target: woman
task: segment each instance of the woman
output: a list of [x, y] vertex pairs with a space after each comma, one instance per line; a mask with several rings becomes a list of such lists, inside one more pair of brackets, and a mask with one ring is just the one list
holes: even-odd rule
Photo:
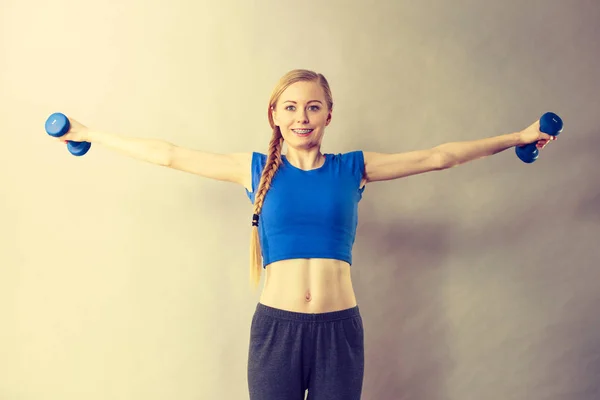
[[[251, 400], [303, 400], [306, 389], [310, 400], [360, 399], [364, 372], [364, 346], [363, 325], [351, 281], [352, 250], [358, 220], [357, 211], [366, 183], [395, 179], [425, 172], [445, 169], [517, 146], [535, 142], [540, 149], [556, 138], [539, 131], [539, 120], [522, 131], [474, 141], [447, 143], [430, 149], [396, 154], [355, 151], [344, 154], [322, 154], [321, 145], [325, 129], [332, 121], [333, 102], [329, 84], [324, 76], [308, 70], [293, 70], [282, 77], [272, 93], [268, 108], [268, 117], [273, 133], [267, 154], [253, 153], [217, 154], [183, 148], [164, 141], [135, 138], [94, 131], [71, 119], [71, 130], [58, 140], [86, 141], [99, 144], [138, 159], [210, 178], [242, 185], [253, 204], [250, 271], [254, 288], [259, 284], [261, 272], [265, 270], [265, 284], [252, 321], [248, 366], [248, 383]], [[286, 155], [280, 154], [284, 141], [289, 145]]]

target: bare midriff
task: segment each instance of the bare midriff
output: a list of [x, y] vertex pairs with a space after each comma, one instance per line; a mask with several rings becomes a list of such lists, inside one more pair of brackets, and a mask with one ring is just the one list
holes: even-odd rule
[[259, 302], [274, 308], [303, 313], [321, 313], [348, 309], [357, 305], [351, 278], [351, 267], [347, 262], [330, 259], [294, 259], [280, 261], [267, 265], [265, 283]]

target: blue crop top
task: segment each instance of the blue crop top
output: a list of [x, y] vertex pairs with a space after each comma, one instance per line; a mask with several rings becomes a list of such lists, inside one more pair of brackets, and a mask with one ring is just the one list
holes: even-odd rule
[[[364, 170], [364, 158], [362, 150], [341, 154], [325, 154], [325, 162], [320, 168], [308, 171], [294, 167], [283, 154], [282, 162], [265, 197], [258, 226], [263, 260], [263, 268], [276, 261], [297, 258], [323, 258], [343, 260], [352, 265], [352, 252], [358, 221], [358, 204], [362, 197], [364, 187], [360, 188]], [[246, 194], [253, 204], [261, 175], [266, 163], [267, 155], [254, 152], [252, 158], [252, 193], [246, 189]]]

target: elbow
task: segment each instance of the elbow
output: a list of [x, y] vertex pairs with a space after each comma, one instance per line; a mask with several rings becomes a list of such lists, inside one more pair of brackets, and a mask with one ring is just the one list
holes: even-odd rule
[[433, 165], [434, 164], [436, 170], [443, 170], [451, 168], [459, 164], [449, 153], [448, 153], [436, 148], [434, 151], [433, 159], [434, 159]]
[[177, 147], [170, 143], [165, 143], [165, 147], [163, 152], [162, 153], [163, 155], [158, 163], [160, 166], [169, 167], [173, 167], [174, 163], [176, 148]]

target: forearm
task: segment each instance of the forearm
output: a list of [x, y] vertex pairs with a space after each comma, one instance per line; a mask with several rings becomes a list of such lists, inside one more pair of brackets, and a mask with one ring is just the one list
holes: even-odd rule
[[488, 138], [470, 141], [456, 142], [445, 143], [434, 148], [440, 154], [444, 168], [450, 168], [464, 163], [469, 161], [496, 154], [519, 144], [519, 140], [518, 133], [511, 133]]
[[90, 143], [97, 144], [133, 158], [162, 166], [167, 166], [170, 164], [173, 145], [165, 141], [153, 139], [135, 138], [107, 132], [89, 131], [86, 136], [88, 136]]

